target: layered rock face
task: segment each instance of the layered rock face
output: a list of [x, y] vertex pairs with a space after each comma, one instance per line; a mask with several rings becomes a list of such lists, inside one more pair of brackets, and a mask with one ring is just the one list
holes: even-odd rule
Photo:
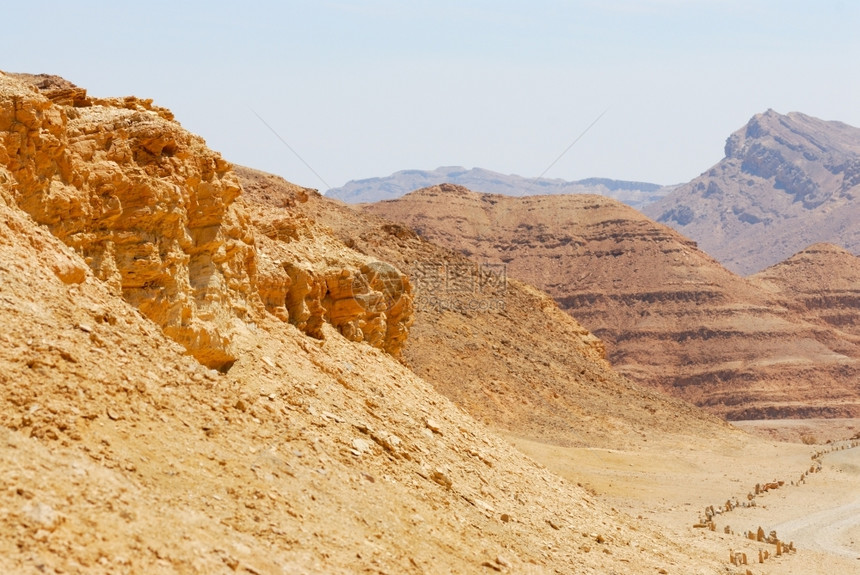
[[822, 243], [811, 246], [789, 258], [750, 277], [751, 282], [788, 300], [793, 309], [810, 318], [822, 321], [843, 333], [843, 337], [850, 339], [860, 337], [860, 259], [844, 248], [831, 244]]
[[838, 122], [823, 121], [800, 113], [781, 114], [769, 110], [752, 118], [749, 123], [728, 138], [725, 148], [726, 157], [707, 172], [658, 201], [641, 209], [645, 214], [695, 240], [703, 250], [721, 261], [728, 269], [745, 275], [757, 272], [784, 259], [814, 243], [827, 242], [837, 244], [855, 253], [860, 252], [860, 229], [856, 226], [860, 213], [860, 129]]
[[608, 356], [615, 369], [636, 381], [680, 396], [722, 416], [732, 419], [808, 416], [844, 416], [860, 413], [855, 378], [860, 372], [858, 343], [844, 339], [827, 324], [799, 315], [786, 300], [730, 272], [696, 248], [694, 243], [622, 204], [597, 196], [541, 196], [518, 198], [478, 194], [456, 186], [444, 185], [417, 191], [398, 200], [369, 205], [365, 209], [411, 226], [426, 238], [460, 251], [479, 262], [506, 263], [508, 276], [521, 279], [549, 292], [562, 307], [606, 343]]
[[[397, 353], [405, 337], [410, 311], [409, 284], [396, 269], [386, 273], [400, 280], [399, 319], [389, 330], [384, 299], [370, 259], [348, 253], [349, 265], [339, 265], [340, 254], [333, 254], [325, 275], [307, 274], [301, 257], [275, 263], [258, 260], [254, 230], [239, 198], [242, 190], [230, 164], [206, 146], [204, 140], [182, 129], [169, 111], [137, 98], [91, 99], [84, 90], [55, 77], [0, 75], [0, 181], [18, 206], [83, 256], [92, 272], [207, 366], [227, 370], [236, 359], [230, 334], [253, 322], [263, 308], [321, 338], [320, 324], [330, 320], [348, 337]], [[66, 281], [82, 281], [82, 270], [64, 270]], [[287, 220], [282, 226], [296, 226]]]
[[359, 252], [333, 239], [330, 231], [305, 214], [301, 204], [320, 197], [316, 191], [289, 184], [275, 176], [244, 167], [235, 167], [248, 200], [248, 211], [257, 234], [260, 274], [260, 292], [270, 312], [289, 321], [306, 333], [321, 338], [323, 323], [331, 323], [350, 341], [365, 342], [398, 357], [407, 338], [414, 314], [412, 286], [408, 277], [389, 263]]
[[227, 162], [174, 122], [171, 113], [139, 99], [93, 100], [80, 95], [69, 100], [68, 89], [46, 89], [44, 95], [7, 76], [0, 76], [0, 163], [16, 204], [83, 256], [94, 273], [209, 367], [226, 368], [236, 359], [227, 334], [234, 318], [246, 319], [256, 299], [252, 287], [255, 270], [253, 243], [245, 215], [234, 202], [241, 189]]

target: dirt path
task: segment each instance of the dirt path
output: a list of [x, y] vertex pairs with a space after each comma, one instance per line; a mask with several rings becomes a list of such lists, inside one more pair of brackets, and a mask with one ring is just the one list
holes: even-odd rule
[[860, 493], [854, 503], [839, 506], [778, 524], [773, 526], [783, 539], [801, 542], [805, 547], [847, 557], [860, 559], [860, 539], [856, 534], [860, 529]]
[[826, 455], [822, 460], [826, 473], [831, 473], [838, 478], [844, 498], [836, 505], [809, 513], [807, 509], [798, 509], [805, 514], [778, 523], [774, 527], [783, 539], [794, 540], [808, 548], [854, 559], [860, 559], [860, 449], [851, 449]]

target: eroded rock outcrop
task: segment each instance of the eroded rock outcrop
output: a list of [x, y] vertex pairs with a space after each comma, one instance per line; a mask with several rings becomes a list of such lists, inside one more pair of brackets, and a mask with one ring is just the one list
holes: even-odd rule
[[[207, 366], [227, 370], [236, 359], [230, 333], [265, 310], [319, 338], [321, 323], [331, 320], [348, 338], [398, 353], [411, 315], [408, 281], [398, 271], [391, 272], [400, 281], [399, 307], [391, 304], [370, 275], [372, 261], [341, 246], [330, 246], [326, 271], [302, 275], [307, 266], [300, 253], [275, 261], [258, 257], [254, 229], [239, 197], [242, 190], [231, 165], [197, 136], [184, 130], [167, 110], [139, 98], [90, 99], [84, 90], [54, 76], [0, 75], [0, 184], [14, 203], [82, 256], [92, 272]], [[307, 223], [285, 217], [276, 218], [264, 232], [274, 230], [271, 241], [284, 244], [300, 233], [312, 234]], [[55, 272], [66, 282], [83, 282], [87, 271], [58, 261]], [[355, 288], [346, 292], [332, 279], [336, 276], [350, 279]], [[362, 298], [363, 305], [349, 304]], [[387, 319], [396, 314], [394, 325]]]
[[95, 100], [80, 97], [63, 98], [59, 104], [12, 77], [0, 76], [0, 164], [16, 204], [83, 256], [94, 273], [207, 366], [225, 369], [236, 359], [227, 334], [234, 319], [246, 319], [257, 298], [252, 285], [255, 273], [254, 241], [241, 208], [234, 202], [241, 190], [228, 162], [206, 147], [202, 139], [182, 129], [167, 111], [139, 99]]
[[368, 343], [396, 356], [400, 354], [413, 321], [413, 305], [412, 286], [407, 276], [391, 265], [353, 250], [334, 238], [331, 231], [322, 227], [298, 207], [312, 197], [320, 197], [316, 191], [293, 185], [276, 176], [237, 166], [236, 171], [246, 192], [255, 199], [248, 207], [253, 225], [258, 232], [257, 250], [260, 258], [259, 273], [260, 293], [268, 310], [279, 317], [287, 317], [292, 324], [313, 337], [323, 338], [323, 324], [330, 323], [349, 340]]

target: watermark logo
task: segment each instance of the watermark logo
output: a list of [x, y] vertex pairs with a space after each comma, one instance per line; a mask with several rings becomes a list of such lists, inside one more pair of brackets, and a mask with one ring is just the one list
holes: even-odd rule
[[400, 272], [393, 266], [384, 262], [376, 261], [362, 267], [359, 273], [353, 274], [349, 287], [352, 299], [365, 311], [376, 313], [387, 312], [394, 308], [403, 296], [406, 290], [404, 279]]
[[463, 312], [496, 311], [505, 310], [505, 298], [507, 287], [507, 272], [505, 264], [453, 262], [417, 262], [414, 266], [411, 276], [415, 291], [414, 300], [416, 311], [459, 311]]

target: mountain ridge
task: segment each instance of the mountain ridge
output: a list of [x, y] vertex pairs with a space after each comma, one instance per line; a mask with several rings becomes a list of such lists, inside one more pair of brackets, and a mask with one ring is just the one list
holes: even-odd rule
[[461, 185], [474, 191], [515, 196], [550, 194], [581, 193], [595, 193], [615, 198], [634, 206], [643, 206], [665, 195], [672, 188], [650, 183], [616, 180], [605, 178], [588, 178], [576, 181], [545, 178], [527, 178], [513, 174], [508, 175], [480, 168], [469, 169], [459, 166], [446, 166], [431, 170], [401, 170], [389, 176], [350, 181], [342, 187], [328, 190], [324, 195], [350, 203], [370, 203], [399, 197], [417, 189], [444, 183]]

